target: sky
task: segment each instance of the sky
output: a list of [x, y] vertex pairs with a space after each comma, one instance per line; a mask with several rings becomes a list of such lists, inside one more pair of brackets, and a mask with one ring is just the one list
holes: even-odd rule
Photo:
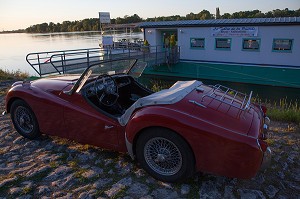
[[132, 16], [130, 15], [137, 14], [144, 19], [151, 17], [178, 15], [184, 16], [189, 13], [198, 13], [204, 9], [209, 11], [215, 15], [216, 6], [220, 8], [221, 15], [225, 13], [231, 13], [241, 11], [246, 11], [258, 9], [263, 12], [271, 11], [275, 9], [283, 9], [288, 8], [292, 10], [296, 10], [300, 8], [300, 0], [223, 0], [105, 0], [107, 1], [101, 0], [0, 0], [0, 31], [7, 31], [11, 30], [24, 29], [32, 25], [38, 24], [46, 22], [61, 23], [64, 21], [68, 21], [81, 20], [87, 18], [98, 18], [100, 12], [110, 12], [111, 18], [123, 17], [126, 15]]

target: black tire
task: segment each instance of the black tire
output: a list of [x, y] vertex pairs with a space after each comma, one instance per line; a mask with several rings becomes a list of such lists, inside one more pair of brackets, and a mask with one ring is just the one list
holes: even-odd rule
[[27, 103], [22, 100], [15, 100], [12, 104], [10, 109], [11, 117], [13, 123], [15, 128], [19, 134], [26, 138], [33, 139], [35, 139], [40, 136], [39, 126], [36, 118], [33, 112]]
[[181, 181], [191, 176], [194, 172], [195, 163], [193, 154], [190, 148], [184, 139], [182, 138], [176, 133], [168, 129], [160, 128], [152, 128], [144, 131], [139, 137], [136, 144], [136, 154], [137, 160], [144, 169], [152, 176], [158, 180], [168, 182], [176, 182]]

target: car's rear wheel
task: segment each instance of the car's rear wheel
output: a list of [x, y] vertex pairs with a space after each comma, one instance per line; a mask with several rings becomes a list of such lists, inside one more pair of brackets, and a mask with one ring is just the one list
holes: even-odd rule
[[22, 100], [17, 100], [12, 103], [11, 108], [11, 118], [15, 128], [19, 134], [20, 134], [25, 137], [30, 139], [34, 139], [38, 137], [40, 135], [39, 126], [36, 118], [33, 112], [26, 102]]
[[137, 141], [136, 148], [136, 152], [137, 160], [146, 171], [155, 178], [159, 180], [164, 181], [171, 182], [180, 181], [188, 177], [193, 174], [194, 168], [194, 159], [193, 154], [190, 148], [183, 138], [174, 132], [170, 130], [161, 128], [152, 128], [144, 131], [139, 137]]

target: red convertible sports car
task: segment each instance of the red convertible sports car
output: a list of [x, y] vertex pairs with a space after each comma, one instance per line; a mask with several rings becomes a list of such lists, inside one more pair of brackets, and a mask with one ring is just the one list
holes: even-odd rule
[[[138, 83], [134, 77], [142, 71], [146, 65], [135, 60], [125, 60], [105, 61], [89, 66], [79, 75], [66, 75], [43, 78], [33, 81], [17, 82], [13, 84], [6, 97], [6, 112], [11, 114], [11, 118], [16, 130], [23, 136], [30, 139], [37, 138], [41, 133], [59, 136], [75, 140], [79, 142], [98, 146], [107, 149], [123, 152], [128, 152], [132, 158], [136, 158], [139, 163], [150, 175], [159, 180], [170, 182], [178, 181], [188, 177], [199, 171], [207, 172], [230, 177], [249, 178], [255, 176], [259, 169], [270, 161], [271, 151], [265, 141], [269, 120], [266, 116], [266, 107], [251, 103], [251, 94], [247, 95], [221, 85], [208, 86], [199, 81], [179, 81], [169, 88], [155, 93]], [[79, 69], [74, 69], [73, 73], [79, 73]]]

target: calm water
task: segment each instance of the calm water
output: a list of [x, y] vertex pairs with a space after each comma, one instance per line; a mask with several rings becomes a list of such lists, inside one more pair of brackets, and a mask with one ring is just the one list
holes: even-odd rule
[[[37, 75], [36, 73], [26, 61], [25, 58], [28, 53], [37, 52], [50, 51], [65, 50], [76, 49], [95, 48], [99, 47], [100, 32], [73, 32], [71, 33], [62, 33], [40, 34], [28, 34], [24, 33], [10, 34], [0, 34], [0, 68], [6, 70], [13, 71], [20, 70], [28, 73], [31, 75]], [[114, 35], [117, 40], [126, 37], [119, 33], [118, 35]], [[136, 34], [132, 33], [132, 36], [142, 38], [142, 34]]]
[[[74, 33], [63, 33], [41, 34], [27, 34], [23, 33], [17, 34], [0, 34], [0, 68], [6, 70], [13, 71], [20, 70], [28, 73], [31, 75], [37, 75], [35, 72], [26, 61], [25, 58], [28, 53], [36, 52], [49, 51], [91, 48], [97, 48], [99, 44], [100, 34], [99, 32], [76, 32]], [[255, 96], [257, 95], [263, 99], [278, 100], [286, 97], [290, 100], [296, 100], [300, 101], [300, 89], [283, 88], [279, 87], [265, 86], [225, 82], [202, 80], [205, 84], [216, 84], [220, 83], [230, 87], [234, 88], [243, 92], [248, 93], [252, 90]], [[140, 80], [150, 87], [154, 84], [170, 85], [179, 79], [144, 77]], [[115, 35], [116, 39], [121, 39], [123, 35]], [[142, 40], [142, 33], [138, 35]], [[137, 34], [132, 36], [137, 37]]]

